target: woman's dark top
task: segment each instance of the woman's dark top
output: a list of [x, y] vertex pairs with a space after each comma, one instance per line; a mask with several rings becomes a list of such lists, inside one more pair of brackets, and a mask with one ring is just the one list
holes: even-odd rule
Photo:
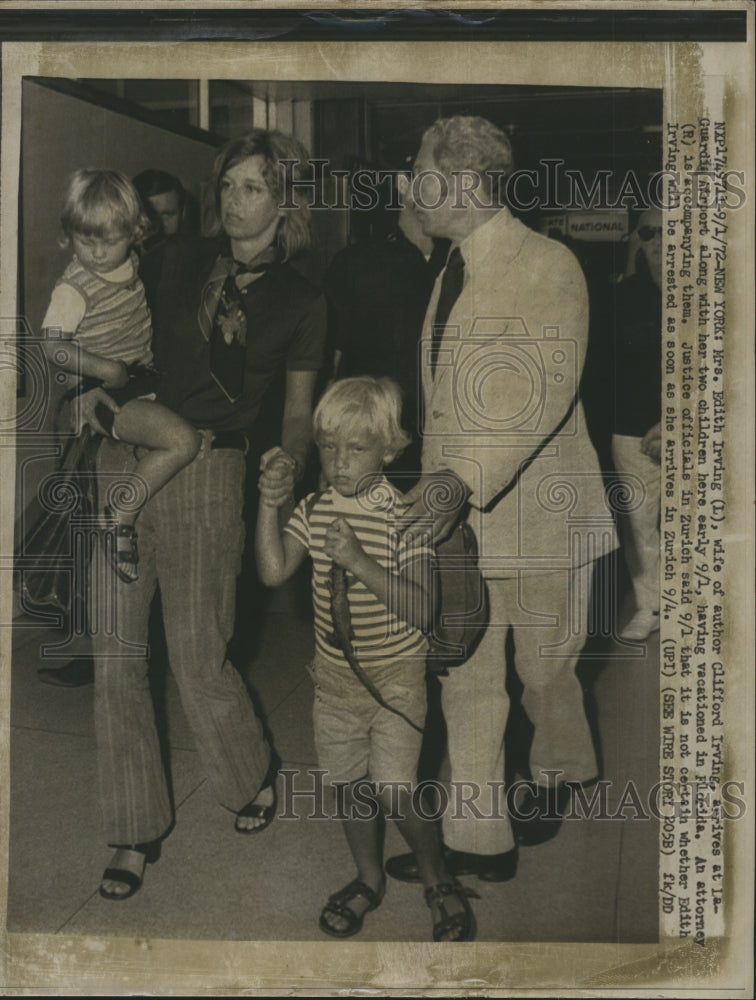
[[326, 327], [326, 302], [314, 287], [287, 263], [276, 263], [247, 288], [242, 298], [247, 319], [247, 341], [244, 387], [241, 398], [231, 403], [210, 374], [210, 344], [201, 331], [198, 316], [204, 285], [220, 255], [229, 255], [228, 241], [176, 237], [143, 259], [142, 275], [153, 320], [153, 352], [156, 365], [162, 376], [158, 400], [197, 427], [219, 431], [246, 431], [255, 423], [267, 388], [281, 369], [292, 371], [318, 371], [323, 363]]

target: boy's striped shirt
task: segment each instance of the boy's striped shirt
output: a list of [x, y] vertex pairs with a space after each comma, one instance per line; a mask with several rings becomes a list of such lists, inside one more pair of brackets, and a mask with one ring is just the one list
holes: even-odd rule
[[[336, 518], [342, 517], [349, 523], [365, 553], [392, 573], [400, 573], [412, 560], [421, 559], [425, 562], [423, 578], [430, 588], [430, 562], [434, 554], [429, 542], [416, 538], [410, 542], [398, 531], [397, 522], [405, 507], [402, 495], [382, 476], [371, 488], [359, 497], [344, 497], [331, 486], [320, 495], [312, 494], [299, 503], [284, 529], [307, 549], [313, 560], [312, 586], [317, 650], [333, 662], [346, 663], [343, 655], [329, 640], [333, 633], [328, 582], [332, 562], [324, 550], [326, 530]], [[348, 597], [354, 636], [353, 647], [359, 663], [403, 657], [415, 653], [424, 653], [427, 643], [421, 632], [399, 619], [359, 580], [347, 571]]]

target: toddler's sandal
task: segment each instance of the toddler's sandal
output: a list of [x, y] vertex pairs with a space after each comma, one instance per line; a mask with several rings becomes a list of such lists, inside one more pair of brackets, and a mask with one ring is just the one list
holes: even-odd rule
[[[105, 537], [106, 554], [109, 562], [121, 581], [125, 583], [133, 583], [139, 578], [136, 570], [139, 560], [137, 541], [138, 535], [133, 525], [117, 523], [110, 508], [106, 508], [105, 513], [109, 529]], [[133, 573], [129, 573], [125, 566], [135, 567]], [[128, 545], [118, 544], [125, 539]]]

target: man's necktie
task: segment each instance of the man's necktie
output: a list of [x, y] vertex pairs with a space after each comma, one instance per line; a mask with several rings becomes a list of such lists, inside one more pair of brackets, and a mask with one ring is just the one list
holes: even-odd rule
[[461, 293], [464, 281], [464, 259], [458, 247], [454, 247], [450, 254], [443, 274], [432, 332], [431, 359], [431, 371], [435, 374], [439, 350], [449, 316], [456, 301]]
[[210, 342], [210, 373], [230, 402], [236, 402], [243, 393], [247, 339], [247, 319], [243, 301], [243, 290], [258, 276], [271, 267], [272, 259], [257, 259], [252, 266], [233, 261], [231, 269], [223, 284], [214, 318]]
[[432, 251], [428, 261], [428, 269], [431, 275], [434, 280], [440, 274], [444, 267], [449, 256], [450, 240], [445, 238], [434, 238]]

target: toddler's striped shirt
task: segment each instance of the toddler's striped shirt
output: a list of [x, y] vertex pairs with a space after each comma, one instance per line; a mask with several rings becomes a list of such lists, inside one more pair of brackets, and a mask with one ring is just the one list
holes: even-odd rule
[[152, 338], [151, 319], [142, 282], [138, 275], [138, 260], [133, 252], [127, 261], [108, 275], [100, 275], [84, 267], [75, 255], [56, 285], [41, 328], [60, 329], [63, 333], [72, 334], [82, 348], [109, 360], [119, 360], [127, 364], [139, 362], [148, 366], [152, 361], [151, 342]]

